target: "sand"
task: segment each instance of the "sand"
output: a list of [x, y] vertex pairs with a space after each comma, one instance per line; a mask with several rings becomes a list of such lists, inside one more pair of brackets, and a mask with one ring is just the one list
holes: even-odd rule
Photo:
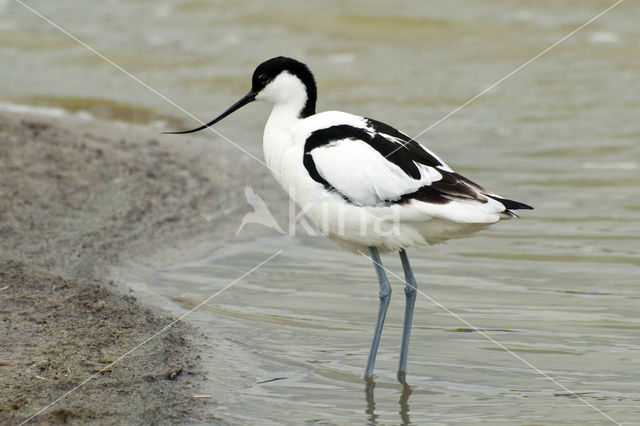
[[[210, 251], [234, 233], [246, 208], [242, 188], [248, 182], [270, 182], [265, 169], [246, 155], [223, 143], [213, 149], [205, 136], [171, 140], [149, 130], [73, 116], [48, 116], [0, 112], [0, 378], [0, 423], [16, 424], [47, 408], [31, 421], [38, 423], [182, 423], [217, 422], [214, 400], [199, 397], [199, 386], [206, 378], [198, 353], [199, 332], [181, 320], [124, 358], [119, 358], [173, 321], [172, 316], [140, 301], [120, 278], [122, 268], [135, 269], [136, 259], [144, 259], [147, 276], [157, 266]], [[48, 408], [50, 404], [82, 383], [80, 387]]]

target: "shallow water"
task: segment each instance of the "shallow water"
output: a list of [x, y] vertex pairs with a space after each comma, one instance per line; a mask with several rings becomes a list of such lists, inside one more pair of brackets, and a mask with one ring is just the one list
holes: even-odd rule
[[[394, 293], [378, 357], [374, 398], [367, 398], [361, 377], [369, 348], [377, 304], [377, 283], [367, 257], [341, 254], [322, 238], [280, 236], [229, 245], [203, 260], [174, 266], [160, 272], [155, 281], [158, 290], [173, 297], [184, 309], [190, 309], [278, 251], [282, 253], [211, 300], [192, 317], [195, 324], [231, 345], [226, 356], [232, 366], [211, 382], [212, 397], [221, 403], [214, 412], [239, 423], [261, 420], [277, 423], [285, 418], [297, 422], [362, 423], [375, 420], [385, 423], [414, 422], [454, 422], [583, 423], [602, 424], [606, 419], [570, 394], [574, 392], [619, 421], [637, 421], [640, 398], [638, 383], [640, 369], [638, 263], [632, 254], [633, 242], [619, 239], [619, 253], [608, 252], [607, 245], [615, 239], [564, 233], [564, 244], [550, 244], [546, 235], [532, 235], [515, 222], [473, 238], [410, 252], [421, 292], [417, 300], [407, 378], [413, 393], [402, 403], [403, 388], [395, 378], [403, 312], [402, 279], [390, 275]], [[401, 267], [396, 257], [384, 256], [385, 265], [400, 275]], [[237, 382], [236, 374], [247, 382], [219, 386], [225, 379]], [[532, 366], [544, 371], [562, 386], [536, 372]], [[582, 255], [569, 247], [581, 247]]]
[[[376, 366], [376, 388], [367, 394], [362, 375], [377, 309], [377, 282], [368, 258], [339, 252], [327, 241], [300, 233], [293, 237], [264, 232], [252, 224], [209, 257], [161, 269], [150, 286], [176, 303], [176, 313], [193, 307], [277, 252], [282, 253], [211, 300], [188, 318], [211, 335], [208, 357], [213, 413], [234, 423], [493, 423], [604, 424], [608, 418], [570, 393], [568, 389], [619, 422], [636, 423], [640, 417], [640, 197], [640, 127], [638, 116], [640, 93], [639, 3], [626, 1], [419, 138], [459, 172], [504, 195], [536, 206], [535, 210], [466, 239], [409, 251], [422, 295], [417, 300], [409, 362], [410, 395], [395, 378], [404, 300], [401, 280], [391, 276], [394, 292]], [[512, 1], [390, 2], [279, 3], [224, 1], [111, 1], [82, 8], [70, 0], [27, 3], [203, 121], [215, 116], [247, 91], [251, 71], [260, 60], [282, 53], [310, 64], [319, 82], [319, 110], [340, 109], [380, 119], [416, 135], [612, 4], [608, 1]], [[158, 129], [195, 124], [194, 120], [37, 17], [15, 1], [0, 1], [0, 97], [1, 102], [66, 108], [107, 119], [146, 123]], [[269, 110], [267, 106], [252, 105], [221, 122], [218, 130], [261, 159], [260, 135]], [[400, 276], [398, 256], [386, 255], [382, 261]], [[524, 361], [554, 377], [555, 384]]]

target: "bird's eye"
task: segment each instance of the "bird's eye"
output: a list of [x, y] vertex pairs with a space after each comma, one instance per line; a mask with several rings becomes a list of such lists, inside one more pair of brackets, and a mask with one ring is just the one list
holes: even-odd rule
[[257, 79], [260, 83], [265, 84], [270, 80], [269, 76], [266, 74], [260, 74]]

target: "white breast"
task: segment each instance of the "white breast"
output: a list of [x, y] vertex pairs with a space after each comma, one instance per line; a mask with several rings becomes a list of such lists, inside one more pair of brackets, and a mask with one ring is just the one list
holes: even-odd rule
[[[370, 246], [377, 246], [381, 251], [396, 250], [426, 243], [433, 243], [466, 235], [500, 219], [495, 212], [480, 212], [488, 206], [465, 206], [458, 202], [442, 205], [430, 205], [419, 202], [386, 206], [381, 201], [388, 195], [398, 194], [398, 187], [411, 191], [432, 180], [438, 180], [438, 176], [425, 173], [422, 178], [411, 181], [397, 166], [386, 164], [383, 169], [385, 176], [381, 180], [380, 154], [363, 143], [351, 140], [344, 144], [344, 151], [333, 149], [333, 153], [325, 155], [320, 148], [314, 156], [332, 176], [345, 175], [339, 181], [344, 183], [336, 192], [327, 190], [324, 185], [312, 179], [303, 163], [305, 141], [313, 131], [328, 127], [337, 121], [362, 126], [363, 118], [340, 112], [330, 112], [317, 114], [306, 119], [299, 119], [283, 105], [275, 105], [264, 131], [264, 149], [265, 159], [275, 178], [305, 214], [322, 233], [344, 248], [351, 250], [365, 251]], [[449, 220], [457, 210], [473, 213], [471, 218], [458, 218], [460, 222]], [[351, 165], [336, 160], [330, 156], [338, 154], [343, 158], [348, 157], [354, 160]], [[352, 202], [347, 202], [342, 195], [347, 193]], [[363, 201], [362, 205], [357, 205], [353, 200]], [[363, 183], [378, 182], [372, 186]]]

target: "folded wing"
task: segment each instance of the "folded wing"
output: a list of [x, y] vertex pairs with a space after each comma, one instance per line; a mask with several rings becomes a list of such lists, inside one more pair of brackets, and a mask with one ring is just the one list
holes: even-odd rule
[[397, 203], [408, 203], [414, 200], [434, 204], [445, 204], [457, 201], [474, 204], [491, 204], [495, 211], [514, 215], [509, 209], [532, 208], [525, 204], [502, 198], [455, 172], [433, 153], [406, 135], [386, 124], [369, 119], [363, 119], [361, 123], [337, 124], [313, 131], [307, 139], [305, 146], [304, 164], [312, 178], [321, 183], [328, 189], [336, 192], [349, 202], [357, 205], [382, 207]]

